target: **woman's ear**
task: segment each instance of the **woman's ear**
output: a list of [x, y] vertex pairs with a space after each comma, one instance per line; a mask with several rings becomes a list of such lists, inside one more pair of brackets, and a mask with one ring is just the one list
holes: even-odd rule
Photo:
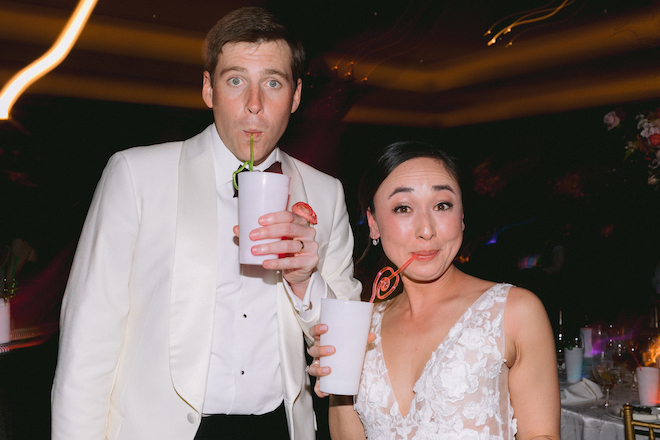
[[380, 238], [380, 235], [377, 223], [372, 213], [370, 208], [368, 208], [366, 213], [370, 234], [369, 234], [371, 239], [376, 239]]

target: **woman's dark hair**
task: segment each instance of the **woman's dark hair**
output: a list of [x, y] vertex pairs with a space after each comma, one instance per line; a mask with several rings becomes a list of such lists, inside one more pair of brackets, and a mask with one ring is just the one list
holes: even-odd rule
[[[358, 194], [361, 212], [364, 217], [368, 209], [373, 213], [375, 211], [373, 202], [375, 193], [386, 178], [400, 165], [409, 160], [417, 158], [429, 158], [434, 159], [443, 164], [448, 173], [460, 184], [460, 175], [458, 166], [455, 159], [443, 151], [429, 144], [415, 141], [401, 141], [389, 145], [385, 148], [376, 160], [369, 164], [362, 177], [358, 189]], [[371, 240], [367, 240], [365, 249], [355, 264], [355, 276], [363, 282], [362, 298], [367, 301], [371, 294], [371, 283], [366, 280], [373, 280], [373, 275], [382, 267], [391, 264], [383, 252], [368, 259], [366, 258], [371, 245]], [[403, 285], [399, 285], [393, 296], [400, 293]]]
[[213, 79], [219, 56], [222, 52], [222, 47], [228, 43], [257, 43], [277, 41], [281, 40], [286, 42], [290, 48], [292, 57], [291, 62], [292, 79], [294, 86], [303, 73], [305, 62], [305, 52], [301, 42], [289, 34], [285, 27], [278, 21], [274, 14], [261, 7], [244, 7], [232, 11], [219, 20], [206, 36], [203, 48], [203, 53], [205, 68]]
[[376, 161], [371, 163], [365, 171], [360, 182], [358, 190], [358, 195], [362, 214], [366, 214], [367, 208], [374, 212], [373, 198], [376, 192], [382, 183], [398, 166], [407, 161], [416, 158], [429, 158], [437, 160], [442, 163], [454, 179], [460, 184], [458, 167], [454, 158], [443, 151], [429, 144], [415, 141], [400, 141], [389, 145], [386, 147]]

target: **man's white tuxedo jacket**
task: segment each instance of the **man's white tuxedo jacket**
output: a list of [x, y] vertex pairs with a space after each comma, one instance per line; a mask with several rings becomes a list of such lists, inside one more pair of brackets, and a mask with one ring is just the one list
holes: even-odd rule
[[[217, 247], [217, 195], [211, 136], [217, 136], [214, 125], [187, 141], [133, 148], [113, 155], [100, 178], [78, 245], [63, 302], [61, 318], [60, 352], [53, 388], [53, 440], [148, 439], [192, 440], [199, 426], [211, 352], [218, 260], [224, 254]], [[320, 260], [318, 270], [327, 284], [327, 297], [359, 299], [360, 285], [352, 276], [352, 237], [341, 182], [282, 153], [282, 172], [291, 177], [289, 207], [300, 201], [310, 204], [318, 215], [317, 236]], [[303, 322], [293, 307], [279, 276], [277, 310], [284, 401], [292, 439], [314, 440], [315, 424], [309, 379], [305, 371], [304, 334], [317, 321]]]

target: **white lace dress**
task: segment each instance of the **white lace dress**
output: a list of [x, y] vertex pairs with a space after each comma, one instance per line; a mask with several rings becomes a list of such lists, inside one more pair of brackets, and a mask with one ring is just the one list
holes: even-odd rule
[[376, 340], [368, 347], [359, 389], [354, 406], [363, 424], [367, 438], [371, 440], [391, 440], [400, 439], [413, 440], [438, 439], [513, 440], [516, 432], [516, 421], [513, 416], [508, 387], [508, 368], [503, 357], [504, 345], [503, 313], [510, 285], [497, 284], [482, 294], [453, 326], [446, 337], [432, 354], [414, 388], [415, 394], [407, 415], [402, 417], [391, 386], [383, 356], [380, 336], [382, 319], [388, 301], [377, 304], [374, 308], [371, 331], [377, 335]]

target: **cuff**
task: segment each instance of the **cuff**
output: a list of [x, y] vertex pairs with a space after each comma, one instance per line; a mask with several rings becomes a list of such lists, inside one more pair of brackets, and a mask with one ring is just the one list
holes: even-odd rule
[[299, 314], [301, 319], [308, 322], [314, 320], [318, 315], [318, 310], [320, 307], [320, 300], [327, 297], [327, 285], [318, 271], [314, 271], [311, 276], [303, 299], [302, 300], [292, 292], [292, 289], [287, 280], [283, 278], [283, 282], [286, 291], [290, 298], [294, 307]]

